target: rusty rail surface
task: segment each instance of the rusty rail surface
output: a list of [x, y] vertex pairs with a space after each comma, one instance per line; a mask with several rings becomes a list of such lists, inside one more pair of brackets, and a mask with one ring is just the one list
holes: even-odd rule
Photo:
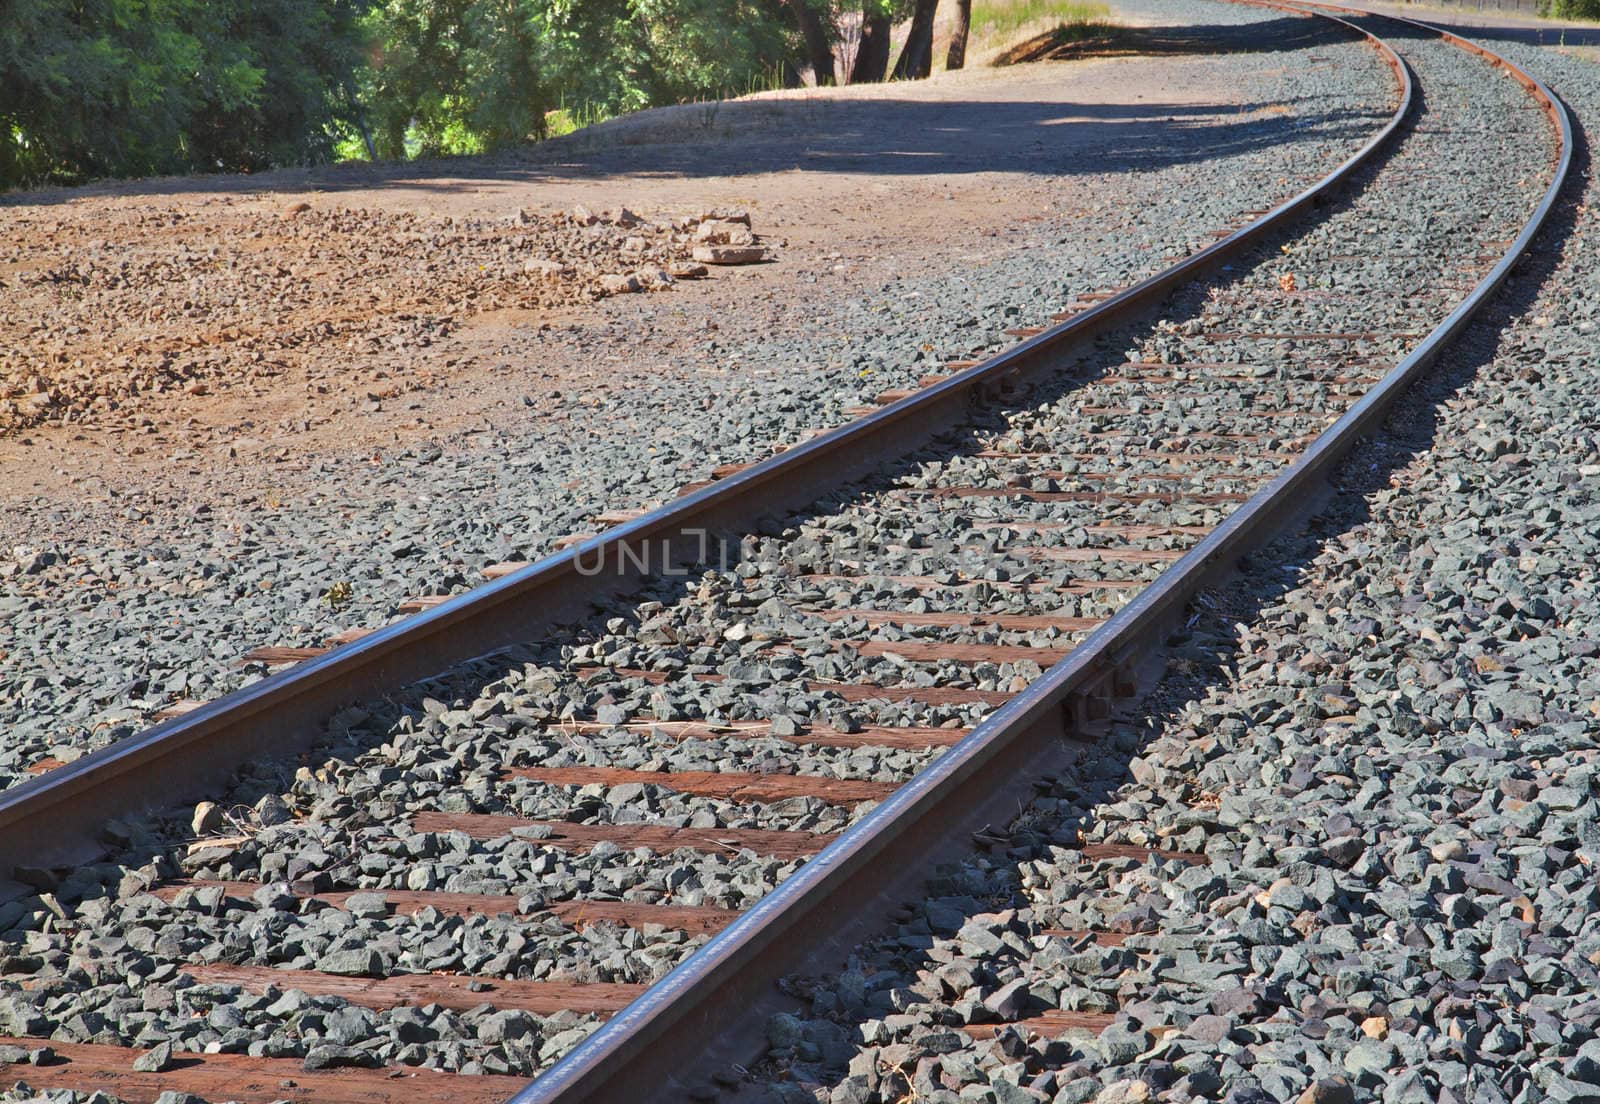
[[910, 453], [965, 416], [973, 403], [1007, 380], [1048, 371], [1052, 356], [1140, 315], [1176, 287], [1213, 269], [1323, 199], [1390, 140], [1412, 101], [1413, 83], [1402, 61], [1372, 35], [1324, 15], [1375, 44], [1397, 76], [1401, 107], [1375, 137], [1327, 176], [1230, 235], [1065, 321], [931, 386], [529, 566], [66, 764], [0, 793], [0, 882], [19, 866], [67, 865], [89, 854], [95, 830], [109, 819], [197, 798], [246, 761], [303, 750], [320, 738], [322, 722], [347, 705], [381, 696], [457, 663], [497, 651], [587, 613], [592, 602], [631, 589], [648, 563], [653, 570], [698, 561], [709, 533], [747, 531], [761, 519], [802, 507], [828, 491]]
[[[908, 869], [927, 869], [928, 855], [963, 840], [975, 810], [994, 810], [1053, 759], [1082, 712], [1081, 697], [1107, 683], [1129, 680], [1140, 653], [1162, 637], [1198, 591], [1233, 569], [1240, 558], [1275, 537], [1319, 499], [1327, 477], [1358, 440], [1372, 432], [1397, 398], [1430, 367], [1497, 290], [1545, 224], [1565, 183], [1572, 159], [1573, 133], [1565, 108], [1548, 88], [1521, 69], [1476, 43], [1419, 22], [1324, 4], [1294, 5], [1242, 0], [1259, 6], [1323, 12], [1351, 27], [1341, 16], [1392, 19], [1482, 57], [1527, 88], [1548, 115], [1559, 144], [1549, 186], [1510, 248], [1455, 309], [1302, 455], [1060, 662], [978, 725], [970, 735], [906, 784], [707, 945], [661, 980], [517, 1096], [509, 1104], [574, 1104], [631, 1099], [663, 1099], [668, 1092], [686, 1087], [686, 1054], [704, 1071], [707, 1058], [733, 1057], [733, 1046], [748, 1046], [761, 1027], [749, 1013], [753, 1004], [805, 956], [819, 964], [870, 929], [849, 917], [857, 906], [909, 886]], [[1402, 61], [1393, 59], [1405, 87], [1404, 103], [1386, 129], [1340, 171], [1345, 171], [1389, 139], [1411, 107], [1411, 84]]]
[[[1236, 1], [1328, 20], [1369, 41], [1393, 69], [1399, 105], [1377, 134], [1326, 177], [1203, 250], [1013, 347], [781, 454], [751, 465], [580, 544], [113, 745], [0, 794], [0, 877], [19, 867], [67, 863], [93, 845], [92, 831], [105, 820], [199, 796], [246, 760], [292, 752], [318, 740], [323, 719], [350, 703], [377, 697], [463, 660], [489, 653], [587, 613], [592, 601], [626, 591], [648, 572], [697, 561], [708, 533], [746, 530], [919, 448], [1008, 381], [1047, 375], [1065, 351], [1144, 314], [1177, 287], [1205, 274], [1308, 211], [1391, 143], [1413, 108], [1414, 86], [1406, 64], [1374, 34], [1340, 17], [1289, 2]], [[1545, 197], [1507, 254], [1438, 327], [1280, 475], [1023, 692], [1015, 696], [748, 912], [727, 924], [722, 916], [700, 919], [721, 929], [711, 942], [630, 1003], [583, 1045], [513, 1097], [514, 1104], [652, 1099], [681, 1088], [685, 1054], [700, 1062], [741, 1049], [760, 1025], [749, 1013], [804, 955], [817, 962], [862, 935], [875, 912], [859, 907], [919, 878], [931, 856], [962, 847], [970, 829], [1002, 818], [1041, 767], [1063, 755], [1063, 740], [1106, 693], [1131, 685], [1148, 650], [1196, 592], [1301, 513], [1334, 465], [1461, 329], [1506, 276], [1548, 215], [1571, 161], [1571, 127], [1561, 106], [1544, 86], [1494, 54], [1446, 32], [1405, 21], [1502, 66], [1540, 101], [1561, 140], [1555, 174]]]

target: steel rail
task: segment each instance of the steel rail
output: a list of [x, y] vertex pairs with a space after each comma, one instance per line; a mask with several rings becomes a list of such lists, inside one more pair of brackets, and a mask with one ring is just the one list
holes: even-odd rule
[[[1027, 764], [1051, 759], [1071, 723], [1074, 696], [1124, 667], [1133, 648], [1163, 624], [1225, 563], [1230, 566], [1260, 524], [1240, 520], [1211, 535], [1027, 689], [981, 722], [970, 735], [920, 772], [828, 847], [512, 1099], [508, 1104], [568, 1104], [665, 1098], [665, 1092], [685, 1088], [681, 1046], [732, 1052], [722, 1037], [732, 1028], [750, 1037], [749, 1009], [796, 960], [797, 947], [783, 947], [784, 937], [811, 924], [827, 926], [826, 948], [841, 947], [861, 925], [839, 922], [854, 904], [880, 895], [885, 880], [871, 875], [892, 862], [904, 871], [937, 847], [965, 840], [964, 828], [1003, 807], [1017, 789], [1015, 780]], [[1375, 35], [1339, 17], [1327, 16], [1375, 43], [1395, 71], [1401, 90], [1400, 102], [1386, 125], [1333, 173], [1218, 245], [1252, 241], [1341, 181], [1390, 142], [1412, 110], [1415, 88], [1406, 64]], [[1074, 330], [1082, 315], [963, 374], [974, 379], [991, 378], [1028, 351]], [[1260, 518], [1263, 503], [1275, 503], [1310, 480], [1290, 471], [1236, 512]], [[1148, 286], [1172, 287], [1171, 269], [1101, 304], [1109, 310], [1145, 294]], [[1186, 279], [1217, 245], [1176, 265]], [[1267, 0], [1237, 0], [1254, 6], [1291, 11], [1302, 10]], [[805, 938], [813, 954], [820, 949], [812, 927]]]
[[[1374, 44], [1395, 73], [1402, 99], [1392, 118], [1369, 142], [1323, 178], [1244, 227], [1077, 315], [948, 378], [532, 565], [103, 748], [0, 793], [0, 890], [19, 869], [70, 865], [94, 851], [96, 830], [108, 820], [199, 797], [245, 762], [296, 752], [316, 742], [328, 717], [352, 703], [373, 700], [449, 667], [531, 639], [550, 627], [589, 614], [592, 601], [628, 591], [646, 574], [701, 560], [709, 533], [745, 532], [761, 519], [794, 510], [919, 448], [966, 415], [971, 403], [1004, 381], [1049, 370], [1053, 357], [1154, 307], [1169, 291], [1213, 269], [1321, 201], [1391, 140], [1413, 101], [1413, 82], [1403, 62], [1374, 36], [1339, 18], [1315, 13]], [[1308, 16], [1314, 14], [1259, 0], [1240, 0]]]
[[[749, 1036], [747, 1001], [786, 972], [769, 960], [749, 968], [804, 924], [831, 924], [853, 903], [880, 895], [882, 884], [862, 885], [892, 860], [904, 868], [910, 855], [950, 836], [963, 821], [963, 807], [1006, 774], [1047, 758], [1072, 725], [1064, 715], [1073, 695], [1103, 677], [1174, 622], [1197, 591], [1232, 570], [1242, 555], [1273, 538], [1321, 497], [1331, 470], [1379, 421], [1402, 393], [1426, 371], [1501, 285], [1546, 222], [1568, 177], [1573, 151], [1572, 125], [1563, 104], [1542, 83], [1490, 50], [1418, 21], [1400, 20], [1502, 67], [1534, 95], [1549, 117], [1560, 142], [1553, 173], [1544, 195], [1508, 251], [1460, 304], [1282, 474], [1255, 495], [1047, 673], [982, 721], [970, 735], [914, 777], [838, 839], [509, 1102], [513, 1104], [546, 1104], [661, 1099], [687, 1064], [675, 1054], [653, 1051], [664, 1039], [713, 1041], [716, 1032], [737, 1024]], [[1322, 9], [1367, 17], [1375, 14], [1309, 3], [1298, 10]], [[833, 936], [824, 946], [836, 947], [843, 941]], [[815, 940], [814, 927], [801, 940]]]

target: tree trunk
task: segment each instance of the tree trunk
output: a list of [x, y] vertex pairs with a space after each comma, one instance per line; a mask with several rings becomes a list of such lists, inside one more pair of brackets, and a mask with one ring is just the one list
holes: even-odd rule
[[789, 0], [803, 38], [807, 59], [812, 68], [817, 87], [835, 83], [835, 66], [832, 48], [828, 35], [816, 11], [807, 0]]
[[966, 47], [969, 30], [972, 0], [956, 0], [957, 16], [947, 54], [946, 68], [951, 71], [963, 69], [964, 65]]
[[863, 29], [850, 79], [853, 84], [877, 82], [884, 80], [887, 73], [890, 47], [891, 24], [888, 14], [870, 14], [864, 16]]
[[933, 23], [938, 0], [915, 0], [912, 21], [907, 40], [893, 72], [894, 79], [925, 79], [931, 73]]

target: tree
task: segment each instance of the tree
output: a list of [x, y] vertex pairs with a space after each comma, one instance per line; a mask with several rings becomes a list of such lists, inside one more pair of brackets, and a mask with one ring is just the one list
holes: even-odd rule
[[338, 122], [349, 114], [348, 88], [363, 57], [364, 34], [359, 25], [368, 0], [248, 0], [221, 5], [202, 1], [197, 6], [220, 16], [213, 27], [207, 52], [222, 69], [209, 82], [220, 92], [200, 105], [187, 125], [195, 166], [247, 170], [330, 158]]
[[[325, 159], [356, 124], [377, 155], [391, 158], [484, 150], [543, 136], [551, 109], [566, 104], [599, 115], [742, 92], [777, 82], [797, 84], [800, 65], [808, 65], [819, 85], [839, 77], [834, 48], [859, 29], [859, 47], [846, 67], [853, 82], [880, 81], [888, 74], [891, 26], [909, 12], [912, 32], [894, 75], [925, 76], [931, 67], [932, 19], [937, 0], [227, 0], [15, 0], [0, 8], [0, 185], [197, 170], [243, 170]], [[860, 3], [860, 17], [841, 8]]]
[[927, 77], [931, 73], [933, 23], [938, 0], [914, 0], [912, 20], [907, 39], [893, 72], [893, 79], [919, 79]]
[[385, 0], [373, 13], [371, 31], [378, 45], [362, 92], [376, 120], [381, 156], [477, 151], [542, 136], [547, 112], [564, 103], [605, 114], [736, 93], [787, 71], [806, 25], [796, 22], [793, 42], [787, 23], [804, 11], [814, 21], [820, 49], [832, 65], [825, 29], [804, 0], [505, 0]]
[[233, 0], [225, 5], [201, 0], [30, 0], [0, 7], [0, 185], [223, 168], [244, 169], [327, 156], [344, 100], [336, 93], [359, 60], [357, 21], [363, 0]]
[[817, 11], [808, 0], [786, 0], [786, 5], [792, 12], [803, 41], [806, 55], [812, 69], [815, 82], [818, 87], [835, 83], [835, 66], [832, 38]]
[[633, 15], [627, 24], [642, 64], [635, 77], [651, 103], [674, 103], [741, 93], [782, 76], [785, 65], [797, 54], [800, 43], [790, 40], [781, 8], [774, 10], [760, 0], [628, 0]]
[[964, 66], [966, 48], [970, 25], [972, 0], [956, 0], [957, 15], [947, 53], [946, 66], [947, 71], [961, 70]]
[[861, 36], [850, 78], [852, 84], [879, 82], [887, 78], [892, 24], [892, 13], [888, 7], [873, 0], [868, 0], [863, 4]]
[[468, 80], [464, 53], [469, 0], [388, 0], [369, 15], [369, 35], [374, 44], [363, 77], [362, 97], [372, 112], [375, 145], [381, 158], [403, 158], [413, 151], [427, 156], [448, 151], [453, 137], [464, 133], [467, 104], [460, 98]]

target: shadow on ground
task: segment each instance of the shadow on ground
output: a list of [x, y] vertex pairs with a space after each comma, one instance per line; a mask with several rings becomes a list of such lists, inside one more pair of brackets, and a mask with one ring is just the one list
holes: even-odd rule
[[[1336, 539], [1372, 521], [1372, 497], [1391, 488], [1390, 478], [1432, 447], [1442, 430], [1441, 414], [1449, 400], [1461, 395], [1497, 356], [1499, 332], [1514, 319], [1527, 314], [1560, 267], [1577, 220], [1590, 161], [1586, 137], [1579, 131], [1568, 186], [1539, 239], [1518, 272], [1426, 378], [1401, 397], [1387, 422], [1385, 438], [1365, 442], [1340, 467], [1334, 478], [1333, 497], [1302, 531], [1285, 535], [1246, 559], [1231, 582], [1206, 593], [1190, 607], [1187, 629], [1168, 640], [1169, 670], [1161, 684], [1138, 704], [1117, 714], [1110, 738], [1073, 766], [1072, 773], [1061, 780], [1082, 795], [1076, 807], [1097, 808], [1116, 801], [1122, 787], [1135, 783], [1129, 761], [1144, 754], [1158, 736], [1183, 729], [1187, 708], [1236, 676], [1242, 628], [1258, 632], [1267, 613], [1291, 591], [1311, 581], [1313, 561]], [[1051, 842], [1074, 838], [1092, 827], [1092, 816], [1041, 814], [1028, 809], [995, 841], [974, 844], [972, 855], [983, 854], [994, 868], [1008, 874], [1013, 893], [984, 900], [966, 916], [1034, 906], [1022, 890], [1027, 863], [1048, 858]], [[939, 969], [943, 962], [907, 946], [886, 919], [882, 935], [861, 956], [879, 965], [889, 963], [904, 978]], [[1305, 1015], [1271, 984], [1248, 993], [1254, 1013], [1240, 1021], [1243, 1028], [1286, 1013], [1294, 1023]], [[1028, 1074], [1042, 1072], [1041, 1049], [1027, 1047], [1020, 1036], [996, 1022], [994, 1030], [1006, 1055], [1029, 1062]], [[830, 1019], [854, 1038], [861, 1024], [887, 1014], [880, 1008], [809, 1013], [813, 1019]], [[1290, 846], [1289, 822], [1259, 823], [1253, 841], [1267, 849]], [[781, 1079], [792, 1054], [774, 1053], [764, 1061], [761, 1075]], [[1352, 913], [1384, 916], [1374, 902], [1341, 900]], [[793, 978], [790, 990], [801, 998], [818, 986], [812, 978]], [[1117, 1078], [1139, 1078], [1141, 1066], [1137, 1063], [1116, 1070]], [[829, 1088], [843, 1080], [844, 1071], [832, 1070], [822, 1083]], [[1136, 915], [1122, 917], [1135, 931], [1150, 931]], [[832, 1001], [839, 988], [825, 982], [820, 987]], [[961, 882], [945, 873], [939, 878], [945, 887]], [[1437, 766], [1442, 773], [1452, 765], [1448, 757]], [[942, 895], [942, 907], [961, 899]], [[1336, 1015], [1337, 1006], [1317, 1014]], [[1227, 855], [1208, 850], [1213, 859]]]
[[[1261, 563], [1300, 568], [1293, 574], [1246, 570], [1240, 582], [1212, 601], [1197, 604], [1186, 637], [1172, 642], [1183, 669], [1169, 676], [1151, 706], [1132, 709], [1121, 718], [1124, 731], [1147, 736], [1169, 725], [1181, 714], [1182, 704], [1228, 680], [1238, 640], [1236, 623], [1250, 623], [1306, 577], [1308, 565], [1328, 541], [1369, 519], [1369, 495], [1387, 486], [1390, 475], [1430, 447], [1440, 430], [1439, 413], [1443, 400], [1465, 388], [1494, 355], [1496, 332], [1507, 320], [1527, 311], [1562, 259], [1563, 245], [1574, 225], [1587, 163], [1586, 147], [1581, 137], [1572, 185], [1541, 240], [1542, 246], [1442, 366], [1404, 401], [1387, 438], [1342, 467], [1334, 499], [1304, 534], [1284, 539], [1258, 557]], [[424, 712], [424, 698], [469, 698], [531, 657], [545, 658], [537, 644], [479, 660], [412, 687], [377, 708], [379, 717]], [[1033, 818], [1025, 827], [1011, 832], [990, 855], [991, 861], [1014, 865], [1036, 858], [1052, 833], [1082, 827], [1082, 822]], [[972, 448], [978, 430], [1001, 424], [1000, 412], [991, 412], [965, 429], [958, 444], [923, 451], [852, 490], [857, 495], [876, 491], [919, 461]], [[1108, 799], [1127, 777], [1127, 761], [1143, 749], [1138, 739], [1120, 741], [1106, 750], [1121, 766], [1085, 783], [1086, 792], [1095, 800]], [[265, 793], [281, 791], [297, 764], [286, 760], [275, 779], [257, 772], [253, 783], [236, 787], [229, 799], [248, 804]], [[1182, 291], [1161, 313], [1178, 319], [1203, 307], [1210, 287], [1205, 282]], [[1263, 242], [1249, 262], [1235, 265], [1234, 279], [1272, 261], [1279, 245], [1297, 235], [1297, 227]], [[1029, 406], [1049, 403], [1090, 381], [1081, 376], [1037, 388], [1027, 399]], [[364, 728], [362, 736], [334, 741], [333, 752], [348, 755], [381, 743], [386, 734]], [[661, 580], [652, 585], [650, 597], [668, 601], [681, 597], [697, 584], [691, 580]], [[914, 972], [931, 964], [920, 951], [905, 951], [899, 956], [902, 971]], [[830, 1016], [848, 1030], [866, 1013], [841, 1009]], [[1113, 335], [1114, 343], [1136, 340], [1146, 332], [1141, 326]], [[1357, 185], [1321, 211], [1330, 214], [1348, 205]], [[609, 610], [578, 631], [598, 633]], [[1368, 181], [1385, 161], [1384, 157], [1362, 175]], [[983, 910], [1017, 902], [988, 901]]]
[[[86, 197], [196, 193], [340, 191], [389, 187], [441, 193], [473, 191], [485, 184], [587, 179], [620, 173], [677, 178], [718, 177], [792, 171], [881, 175], [993, 172], [1074, 175], [1185, 164], [1266, 147], [1362, 139], [1387, 110], [1369, 113], [1325, 109], [1313, 99], [1267, 103], [1142, 103], [1115, 105], [1027, 101], [864, 99], [813, 95], [800, 98], [756, 98], [659, 109], [617, 119], [553, 140], [491, 155], [405, 163], [356, 164], [278, 171], [251, 176], [192, 176], [0, 195], [0, 206], [46, 206]], [[1252, 24], [1140, 29], [1142, 57], [1290, 52], [1349, 43], [1350, 33], [1320, 20], [1285, 17]], [[720, 141], [741, 136], [738, 164], [732, 164]]]
[[1447, 29], [1461, 36], [1488, 44], [1505, 42], [1542, 47], [1581, 46], [1600, 46], [1600, 24], [1577, 24], [1552, 21], [1544, 24], [1495, 22], [1498, 15], [1505, 14], [1515, 18], [1530, 19], [1528, 13], [1499, 13], [1492, 9], [1475, 9], [1463, 3], [1459, 12], [1399, 3], [1389, 8], [1395, 14]]

